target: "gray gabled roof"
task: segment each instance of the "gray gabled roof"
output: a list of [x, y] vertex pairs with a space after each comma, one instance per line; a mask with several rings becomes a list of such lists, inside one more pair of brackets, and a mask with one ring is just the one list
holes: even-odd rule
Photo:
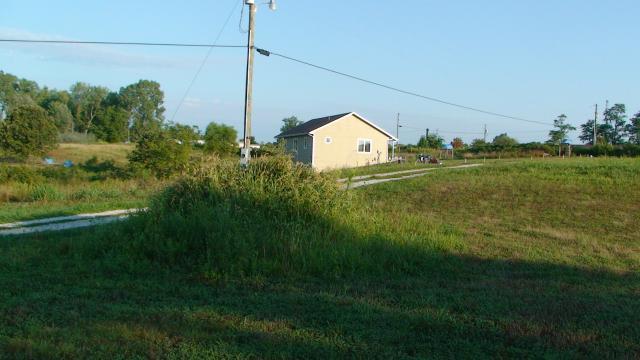
[[306, 122], [294, 128], [288, 130], [276, 136], [275, 138], [283, 138], [303, 135], [307, 135], [318, 129], [344, 117], [348, 115], [353, 115], [389, 137], [390, 139], [397, 140], [394, 136], [369, 121], [361, 116], [354, 112], [346, 113], [313, 119]]
[[281, 138], [294, 136], [305, 135], [319, 128], [328, 124], [345, 116], [351, 113], [344, 113], [336, 115], [318, 118], [310, 120], [298, 126], [288, 130], [276, 136], [276, 138]]

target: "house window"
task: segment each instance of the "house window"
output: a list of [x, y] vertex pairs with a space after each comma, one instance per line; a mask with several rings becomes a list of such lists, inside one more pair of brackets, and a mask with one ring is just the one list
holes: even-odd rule
[[308, 149], [308, 138], [305, 137], [303, 143], [303, 147], [304, 149]]
[[371, 145], [372, 141], [369, 139], [358, 139], [358, 145], [357, 149], [358, 153], [370, 153], [371, 151]]
[[326, 145], [327, 144], [331, 144], [332, 142], [332, 138], [330, 137], [325, 137], [324, 141]]
[[296, 150], [298, 149], [298, 143], [297, 139], [293, 139], [293, 149]]

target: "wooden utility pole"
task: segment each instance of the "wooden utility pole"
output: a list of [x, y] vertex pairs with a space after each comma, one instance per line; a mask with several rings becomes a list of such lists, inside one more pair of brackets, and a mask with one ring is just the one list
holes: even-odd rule
[[598, 104], [595, 104], [595, 110], [593, 126], [593, 140], [592, 144], [594, 147], [597, 143], [597, 126], [598, 108]]
[[249, 6], [249, 24], [248, 35], [247, 58], [245, 92], [244, 126], [243, 137], [243, 148], [241, 152], [241, 164], [246, 165], [249, 163], [251, 154], [251, 131], [252, 109], [252, 92], [253, 78], [254, 56], [254, 35], [256, 6], [254, 0], [245, 0], [245, 4]]
[[485, 123], [484, 128], [484, 136], [483, 138], [485, 144], [487, 140], [487, 126]]
[[397, 113], [396, 126], [396, 140], [393, 146], [392, 151], [392, 160], [396, 159], [395, 158], [395, 151], [397, 145], [398, 147], [398, 154], [399, 152], [399, 129], [400, 125], [399, 124], [400, 117], [400, 113]]

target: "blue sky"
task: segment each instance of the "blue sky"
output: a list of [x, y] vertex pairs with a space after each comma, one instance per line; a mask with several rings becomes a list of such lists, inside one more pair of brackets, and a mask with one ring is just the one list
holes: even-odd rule
[[[279, 0], [276, 13], [262, 5], [257, 14], [256, 46], [433, 97], [538, 121], [551, 122], [560, 113], [568, 114], [569, 122], [577, 125], [592, 117], [594, 103], [626, 103], [629, 114], [640, 111], [640, 73], [638, 69], [640, 29], [637, 20], [640, 4], [637, 0], [598, 1], [594, 0], [456, 1], [342, 1]], [[381, 89], [279, 59], [257, 56], [254, 91], [254, 131], [258, 140], [271, 141], [278, 132], [283, 117], [295, 115], [304, 120], [354, 110], [394, 133], [396, 113], [401, 113], [401, 142], [415, 142], [427, 127], [449, 140], [458, 134], [467, 141], [480, 136], [485, 123], [490, 137], [505, 131], [521, 141], [545, 140], [548, 126], [518, 122], [462, 110]], [[244, 44], [247, 36], [239, 32], [240, 0], [190, 1], [136, 1], [68, 1], [4, 0], [0, 14], [0, 38], [16, 38], [207, 43], [213, 42], [232, 8], [236, 9], [219, 42], [223, 44]], [[160, 81], [165, 94], [167, 117], [171, 118], [208, 49], [0, 44], [0, 69], [54, 88], [67, 88], [77, 80], [116, 89], [141, 79]], [[211, 121], [228, 123], [242, 130], [244, 71], [244, 49], [214, 49], [205, 67], [176, 116], [175, 121], [204, 127]]]

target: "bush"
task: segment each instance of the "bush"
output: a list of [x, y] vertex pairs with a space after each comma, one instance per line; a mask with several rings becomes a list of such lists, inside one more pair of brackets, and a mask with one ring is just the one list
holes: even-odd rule
[[206, 152], [220, 155], [227, 155], [235, 153], [238, 149], [237, 142], [237, 132], [233, 127], [226, 125], [212, 122], [207, 126], [204, 138], [205, 142], [204, 149]]
[[632, 144], [615, 145], [607, 144], [599, 144], [595, 146], [577, 146], [573, 148], [573, 152], [575, 155], [590, 156], [627, 156], [631, 157], [640, 156], [640, 145]]
[[0, 148], [9, 156], [23, 161], [31, 155], [43, 155], [57, 145], [58, 137], [57, 129], [55, 125], [48, 116], [44, 109], [38, 106], [24, 106], [14, 109], [6, 120], [0, 123]]
[[350, 198], [351, 193], [340, 191], [334, 178], [315, 172], [306, 166], [294, 164], [288, 158], [270, 157], [256, 160], [244, 171], [236, 161], [215, 160], [211, 167], [196, 170], [167, 189], [153, 201], [148, 212], [134, 217], [122, 229], [122, 236], [110, 234], [112, 239], [127, 239], [116, 244], [110, 241], [109, 246], [120, 254], [128, 254], [136, 264], [148, 262], [163, 268], [182, 267], [211, 277], [242, 276], [287, 276], [316, 275], [322, 277], [346, 276], [357, 273], [378, 275], [388, 271], [408, 271], [415, 268], [415, 261], [425, 261], [424, 252], [392, 245], [395, 240], [378, 236], [371, 225], [379, 223], [369, 215], [359, 218]]
[[152, 171], [158, 178], [166, 178], [176, 173], [184, 171], [188, 165], [191, 148], [189, 143], [182, 142], [182, 144], [175, 140], [170, 138], [166, 132], [162, 131], [149, 131], [142, 134], [136, 142], [136, 148], [129, 154], [128, 158], [132, 166]]
[[34, 169], [29, 167], [23, 166], [0, 165], [0, 183], [15, 182], [29, 184], [33, 184], [43, 182], [45, 178], [39, 173]]

